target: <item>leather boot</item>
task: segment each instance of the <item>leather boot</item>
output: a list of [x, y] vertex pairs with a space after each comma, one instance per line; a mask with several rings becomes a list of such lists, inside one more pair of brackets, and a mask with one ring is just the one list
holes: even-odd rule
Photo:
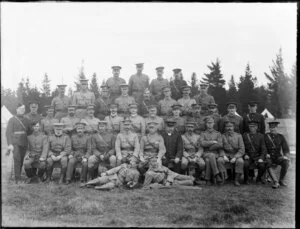
[[25, 182], [26, 183], [30, 183], [30, 181], [33, 176], [32, 168], [25, 168], [25, 172], [27, 177], [28, 177]]
[[95, 173], [95, 169], [93, 168], [88, 168], [88, 172], [89, 180], [90, 180], [94, 179]]
[[39, 183], [43, 181], [43, 178], [45, 171], [44, 169], [38, 169], [38, 173], [37, 176], [38, 174], [37, 181]]
[[62, 184], [64, 183], [64, 180], [66, 172], [66, 168], [61, 168], [61, 172], [59, 182], [57, 183]]
[[51, 168], [47, 168], [46, 171], [47, 179], [46, 177], [46, 181], [48, 184], [51, 180], [53, 169], [50, 167]]
[[225, 183], [225, 173], [224, 172], [220, 172], [221, 182], [220, 183], [221, 185]]
[[234, 185], [236, 186], [240, 186], [239, 180], [241, 176], [241, 174], [239, 173], [235, 173]]
[[220, 173], [215, 176], [217, 183], [221, 184], [223, 181], [223, 179], [221, 177], [221, 173]]

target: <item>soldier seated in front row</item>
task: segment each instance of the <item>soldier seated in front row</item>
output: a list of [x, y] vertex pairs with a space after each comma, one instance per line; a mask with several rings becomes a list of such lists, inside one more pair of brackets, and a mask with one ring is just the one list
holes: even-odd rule
[[107, 123], [107, 131], [111, 133], [115, 136], [117, 136], [118, 133], [120, 133], [121, 126], [122, 120], [123, 122], [123, 117], [119, 116], [118, 113], [118, 105], [114, 103], [110, 103], [109, 106], [110, 113], [109, 115], [105, 117], [104, 121], [108, 122]]
[[[158, 116], [157, 115], [157, 105], [155, 104], [151, 104], [148, 106], [149, 112], [148, 117], [145, 118], [145, 121], [146, 127], [148, 123], [153, 121], [158, 122], [158, 132], [160, 133], [164, 130], [165, 126], [163, 118], [162, 118]], [[146, 131], [147, 133], [147, 128]]]
[[48, 183], [51, 179], [53, 170], [55, 164], [59, 164], [61, 167], [61, 172], [60, 177], [59, 184], [63, 184], [67, 168], [68, 158], [69, 153], [70, 155], [71, 149], [71, 140], [68, 135], [64, 134], [63, 135], [63, 130], [64, 124], [60, 123], [55, 123], [54, 126], [54, 135], [49, 136], [48, 139], [46, 151], [47, 153], [47, 181]]
[[123, 163], [128, 163], [129, 159], [133, 156], [137, 157], [138, 158], [140, 148], [139, 139], [137, 134], [132, 132], [131, 129], [131, 121], [128, 117], [124, 117], [124, 119], [122, 123], [123, 129], [123, 131], [117, 135], [115, 146], [116, 155], [117, 159], [117, 165], [121, 165]]
[[139, 115], [138, 116], [137, 110], [138, 112], [138, 105], [137, 103], [133, 103], [129, 105], [129, 114], [130, 112], [129, 119], [131, 120], [132, 132], [136, 133], [138, 135], [139, 139], [140, 140], [143, 135], [144, 137], [146, 130], [145, 122], [144, 118]]
[[76, 164], [80, 163], [82, 168], [81, 173], [80, 180], [81, 182], [85, 182], [87, 181], [88, 159], [90, 157], [91, 153], [91, 140], [90, 136], [89, 136], [84, 133], [86, 124], [81, 122], [77, 123], [76, 124], [76, 131], [77, 133], [72, 136], [71, 139], [71, 143], [72, 149], [70, 154], [68, 157], [69, 159], [67, 169], [66, 178], [66, 182], [67, 184], [71, 183], [76, 165]]
[[209, 116], [205, 118], [206, 126], [206, 131], [202, 132], [200, 136], [200, 147], [202, 148], [203, 152], [203, 158], [205, 161], [205, 178], [207, 185], [212, 185], [211, 181], [212, 179], [214, 185], [216, 182], [223, 183], [218, 166], [217, 165], [217, 158], [219, 155], [220, 151], [223, 146], [221, 133], [215, 130], [214, 127], [214, 118]]
[[[280, 187], [278, 186], [287, 186], [284, 182], [284, 181], [290, 162], [289, 156], [290, 152], [289, 147], [285, 138], [282, 134], [277, 133], [277, 127], [279, 123], [278, 121], [271, 121], [273, 122], [268, 122], [269, 126], [270, 132], [265, 134], [265, 140], [267, 151], [266, 159], [267, 163], [267, 168], [271, 178], [272, 179], [274, 183], [272, 187], [275, 189]], [[281, 167], [279, 181], [278, 183], [278, 180], [274, 170], [279, 164]]]
[[145, 174], [145, 179], [143, 185], [143, 189], [148, 189], [151, 183], [161, 184], [166, 186], [179, 185], [189, 186], [193, 186], [195, 178], [192, 176], [178, 174], [166, 167], [161, 165], [158, 161], [158, 158], [155, 157], [151, 157], [149, 163], [149, 168], [147, 172]]
[[182, 172], [185, 173], [187, 172], [187, 169], [194, 168], [194, 165], [196, 165], [198, 169], [189, 171], [193, 173], [197, 170], [197, 180], [200, 180], [200, 176], [204, 170], [205, 168], [205, 163], [202, 157], [203, 152], [203, 148], [199, 145], [200, 135], [194, 133], [195, 122], [187, 122], [185, 126], [186, 132], [182, 135], [183, 145], [183, 153], [181, 165]]
[[145, 173], [149, 166], [149, 162], [150, 158], [154, 157], [158, 158], [160, 164], [162, 162], [162, 158], [166, 152], [166, 150], [162, 136], [157, 132], [157, 127], [158, 123], [154, 121], [148, 123], [147, 130], [148, 128], [148, 133], [145, 137], [144, 135], [141, 139], [140, 146], [139, 158], [140, 156], [140, 163], [138, 167], [142, 175], [143, 174]]
[[102, 190], [110, 190], [124, 185], [128, 187], [129, 188], [134, 188], [137, 184], [139, 179], [139, 175], [140, 175], [137, 169], [137, 158], [133, 156], [129, 158], [129, 164], [125, 163], [122, 164], [105, 172], [101, 173], [101, 176], [90, 181], [84, 184], [81, 184], [80, 187], [95, 187], [95, 189]]
[[249, 184], [248, 177], [249, 173], [249, 169], [251, 166], [258, 169], [258, 174], [256, 179], [256, 183], [260, 184], [265, 182], [261, 179], [264, 174], [266, 169], [266, 164], [265, 157], [267, 153], [265, 142], [264, 135], [258, 132], [258, 123], [255, 121], [249, 121], [248, 123], [250, 131], [243, 134], [243, 138], [245, 146], [244, 165], [244, 180], [245, 184]]
[[228, 165], [229, 164], [231, 168], [235, 171], [235, 178], [234, 183], [237, 187], [238, 186], [240, 185], [239, 180], [244, 171], [244, 162], [243, 157], [245, 153], [245, 148], [242, 136], [241, 134], [234, 132], [234, 123], [228, 121], [224, 123], [225, 127], [225, 132], [222, 136], [223, 145], [223, 149], [221, 150], [220, 155], [217, 160], [218, 167], [221, 173], [223, 180], [227, 179], [227, 169], [226, 164]]
[[162, 132], [162, 137], [163, 137], [166, 150], [166, 152], [162, 159], [162, 164], [172, 170], [178, 173], [180, 173], [181, 168], [180, 161], [181, 157], [182, 159], [183, 147], [183, 143], [181, 135], [175, 129], [175, 125], [176, 123], [177, 122], [170, 118], [168, 119], [167, 119], [165, 123], [166, 123], [165, 131]]
[[88, 162], [89, 177], [92, 179], [96, 176], [95, 172], [99, 174], [106, 171], [109, 166], [111, 168], [116, 167], [115, 144], [115, 136], [111, 133], [107, 131], [107, 122], [105, 121], [100, 121], [98, 124], [98, 133], [94, 134], [91, 139], [92, 145], [92, 156], [89, 157]]
[[46, 157], [47, 137], [45, 134], [40, 131], [40, 123], [36, 121], [32, 124], [33, 130], [33, 134], [29, 135], [28, 138], [28, 144], [27, 155], [24, 160], [24, 168], [28, 179], [26, 179], [25, 183], [30, 183], [33, 179], [37, 178], [38, 183], [43, 180], [43, 176], [45, 172], [46, 166]]

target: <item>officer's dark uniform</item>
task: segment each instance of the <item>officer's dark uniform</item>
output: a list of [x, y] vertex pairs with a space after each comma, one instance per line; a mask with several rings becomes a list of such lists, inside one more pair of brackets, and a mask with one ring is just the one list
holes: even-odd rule
[[[258, 132], [265, 134], [265, 120], [263, 115], [256, 112], [254, 113], [248, 113], [244, 115], [243, 120], [243, 128], [244, 128], [243, 132], [249, 132], [249, 127], [248, 125], [249, 121], [254, 121], [258, 123]], [[248, 104], [251, 106], [255, 106], [258, 104], [254, 101], [250, 101]]]
[[[183, 85], [184, 86], [188, 84], [187, 83], [186, 81], [179, 78], [179, 75], [177, 79], [176, 80], [176, 76], [174, 80], [170, 81], [171, 95], [172, 93], [171, 97], [176, 100], [180, 99], [182, 97], [182, 93], [181, 89]], [[177, 68], [175, 69], [173, 69], [174, 74], [178, 74], [181, 73], [181, 69]]]

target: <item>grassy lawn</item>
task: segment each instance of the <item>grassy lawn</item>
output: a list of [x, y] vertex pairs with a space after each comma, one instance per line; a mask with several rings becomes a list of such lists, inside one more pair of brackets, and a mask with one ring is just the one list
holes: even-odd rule
[[295, 158], [286, 176], [289, 187], [273, 190], [270, 184], [259, 186], [252, 184], [248, 186], [243, 185], [236, 187], [229, 182], [223, 186], [203, 187], [199, 190], [164, 189], [154, 190], [128, 190], [116, 189], [110, 192], [100, 191], [89, 189], [80, 189], [78, 183], [67, 186], [54, 183], [50, 184], [34, 184], [28, 185], [24, 184], [16, 185], [11, 182], [2, 183], [2, 226], [105, 226], [109, 227], [138, 226], [151, 227], [149, 226], [179, 227], [295, 227]]

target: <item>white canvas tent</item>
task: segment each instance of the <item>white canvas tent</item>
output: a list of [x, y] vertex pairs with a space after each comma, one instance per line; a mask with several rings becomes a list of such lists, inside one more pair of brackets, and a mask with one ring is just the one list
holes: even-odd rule
[[4, 128], [2, 127], [6, 128], [7, 126], [7, 124], [9, 120], [13, 115], [10, 112], [6, 107], [6, 106], [3, 105], [1, 109], [1, 127]]
[[265, 108], [261, 114], [267, 119], [274, 119], [275, 117]]

